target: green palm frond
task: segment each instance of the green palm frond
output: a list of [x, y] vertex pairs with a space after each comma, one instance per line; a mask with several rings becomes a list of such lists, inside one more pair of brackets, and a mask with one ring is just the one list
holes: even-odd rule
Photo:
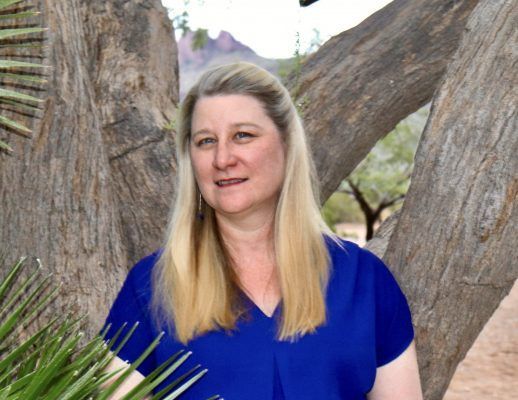
[[0, 88], [0, 98], [8, 98], [18, 100], [25, 100], [29, 101], [42, 102], [43, 100], [36, 98], [36, 97], [25, 94], [10, 90]]
[[10, 38], [12, 38], [17, 36], [24, 35], [32, 33], [36, 33], [41, 32], [45, 30], [44, 28], [18, 28], [14, 29], [4, 29], [0, 30], [0, 40], [4, 40]]
[[[20, 339], [27, 330], [27, 325], [32, 318], [51, 302], [56, 289], [43, 274], [38, 261], [38, 267], [23, 277], [27, 262], [26, 258], [22, 258], [12, 266], [0, 284], [0, 399], [17, 400], [27, 399], [42, 400], [70, 400], [91, 399], [106, 400], [160, 343], [160, 335], [135, 362], [123, 370], [108, 373], [105, 369], [137, 327], [133, 327], [122, 338], [121, 344], [112, 352], [113, 343], [121, 336], [125, 327], [121, 328], [108, 343], [102, 334], [82, 345], [84, 340], [81, 328], [82, 319], [60, 318], [56, 317], [34, 333]], [[191, 353], [181, 351], [175, 354], [144, 379], [134, 388], [124, 396], [124, 400], [141, 400], [178, 369]], [[152, 399], [175, 399], [207, 372], [197, 366], [178, 378], [163, 390], [153, 395]], [[114, 384], [105, 384], [115, 378]]]
[[22, 2], [24, 0], [0, 0], [0, 10], [6, 9], [12, 5]]
[[25, 81], [29, 82], [38, 83], [43, 84], [41, 83], [45, 83], [48, 81], [45, 79], [43, 79], [37, 76], [29, 75], [18, 74], [8, 73], [4, 73], [0, 72], [0, 78], [9, 78], [15, 80]]
[[34, 11], [25, 11], [27, 12], [22, 12], [10, 14], [6, 14], [0, 15], [0, 20], [5, 19], [18, 19], [27, 18], [35, 16], [40, 15], [40, 12]]
[[[30, 85], [40, 85], [46, 83], [45, 79], [32, 73], [28, 69], [45, 67], [44, 65], [16, 60], [17, 55], [27, 55], [14, 52], [42, 48], [41, 44], [34, 42], [33, 34], [41, 34], [46, 28], [30, 26], [28, 20], [41, 14], [29, 7], [19, 7], [24, 0], [0, 0], [0, 10], [7, 13], [0, 15], [0, 48], [10, 50], [14, 53], [8, 57], [12, 57], [16, 59], [0, 59], [0, 103], [11, 105], [10, 111], [21, 114], [28, 111], [32, 114], [40, 108], [25, 104], [25, 102], [41, 102], [42, 100], [18, 91], [5, 89], [7, 82], [21, 82]], [[31, 133], [31, 129], [19, 122], [3, 114], [0, 118], [0, 125], [13, 132], [26, 135]], [[0, 149], [12, 151], [11, 147], [0, 139]], [[16, 25], [12, 24], [16, 21]]]
[[0, 68], [4, 69], [5, 68], [14, 68], [35, 67], [44, 67], [46, 66], [40, 64], [34, 63], [25, 62], [13, 60], [4, 60], [0, 59]]

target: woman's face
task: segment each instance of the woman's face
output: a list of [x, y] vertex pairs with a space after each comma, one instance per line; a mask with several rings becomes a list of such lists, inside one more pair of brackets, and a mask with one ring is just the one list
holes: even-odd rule
[[190, 156], [196, 179], [204, 200], [220, 215], [235, 216], [270, 215], [275, 209], [284, 178], [285, 164], [285, 147], [280, 134], [274, 123], [265, 112], [261, 103], [252, 96], [232, 94], [202, 97], [197, 102], [193, 112], [191, 129]]

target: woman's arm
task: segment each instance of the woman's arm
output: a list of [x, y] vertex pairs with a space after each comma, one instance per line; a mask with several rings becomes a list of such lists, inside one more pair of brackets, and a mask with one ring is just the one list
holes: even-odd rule
[[392, 361], [387, 364], [377, 368], [375, 381], [372, 389], [367, 396], [368, 400], [422, 400], [423, 398], [420, 381], [414, 340], [402, 354]]
[[[135, 371], [130, 374], [114, 393], [110, 398], [110, 400], [119, 400], [132, 389], [140, 383], [145, 377], [139, 372], [135, 370]], [[112, 372], [124, 367], [128, 367], [130, 365], [118, 357], [115, 357], [112, 361], [106, 368], [105, 372]], [[115, 375], [111, 380], [106, 383], [106, 386], [108, 386], [114, 382], [123, 372], [122, 370], [120, 373]], [[144, 399], [148, 400], [151, 398], [148, 396]]]

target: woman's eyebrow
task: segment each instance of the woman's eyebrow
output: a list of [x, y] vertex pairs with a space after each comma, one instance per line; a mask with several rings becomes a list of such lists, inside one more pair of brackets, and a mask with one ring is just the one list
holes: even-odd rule
[[[234, 128], [249, 127], [253, 127], [257, 129], [261, 129], [261, 126], [252, 122], [237, 122], [230, 125]], [[193, 138], [197, 135], [202, 134], [206, 134], [210, 133], [210, 130], [206, 128], [202, 128], [193, 133], [191, 136]]]
[[191, 134], [192, 139], [193, 138], [198, 135], [200, 134], [209, 133], [209, 130], [204, 128], [205, 129], [201, 129]]
[[238, 127], [249, 126], [254, 127], [260, 129], [261, 127], [261, 126], [256, 124], [252, 122], [240, 122], [232, 124], [233, 127]]

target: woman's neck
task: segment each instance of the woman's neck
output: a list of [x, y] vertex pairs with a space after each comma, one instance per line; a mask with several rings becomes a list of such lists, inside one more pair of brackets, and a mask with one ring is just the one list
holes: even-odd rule
[[223, 215], [216, 215], [219, 231], [223, 241], [236, 265], [234, 266], [239, 269], [250, 267], [262, 267], [269, 270], [273, 267], [275, 257], [274, 254], [274, 211], [270, 215], [259, 218], [237, 219], [229, 218]]
[[263, 215], [260, 219], [256, 216], [254, 220], [241, 218], [234, 220], [217, 214], [218, 227], [221, 237], [232, 258], [234, 269], [239, 279], [239, 284], [248, 296], [265, 315], [271, 316], [280, 301], [281, 295], [275, 258], [274, 243], [274, 211], [269, 215]]

